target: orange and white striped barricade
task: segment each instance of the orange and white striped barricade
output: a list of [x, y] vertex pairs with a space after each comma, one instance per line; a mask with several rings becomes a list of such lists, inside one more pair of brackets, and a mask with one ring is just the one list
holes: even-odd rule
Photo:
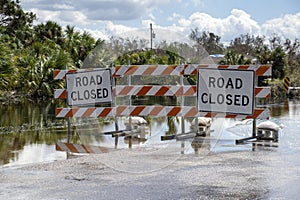
[[[83, 107], [61, 108], [56, 108], [56, 117], [66, 118], [67, 117], [94, 117], [137, 116], [170, 116], [193, 117], [201, 116], [212, 117], [238, 118], [243, 119], [251, 118], [268, 119], [269, 117], [269, 113], [267, 109], [254, 109], [253, 115], [230, 114], [207, 112], [198, 112], [196, 106], [187, 106], [183, 105], [175, 106], [160, 106], [156, 105], [148, 106], [138, 105], [140, 106], [126, 105], [116, 105], [113, 107]], [[244, 70], [250, 70], [254, 71], [256, 76], [271, 76], [271, 65], [209, 65], [189, 64], [187, 65], [131, 65], [127, 66], [125, 65], [113, 67], [111, 69], [112, 78], [140, 75], [141, 76], [160, 76], [171, 75], [183, 77], [185, 75], [196, 75], [199, 69], [207, 68], [208, 69], [221, 69]], [[156, 96], [197, 97], [197, 85], [134, 85], [128, 84], [130, 85], [113, 85], [112, 92], [114, 97], [127, 96]], [[64, 79], [67, 73], [81, 72], [97, 70], [98, 69], [80, 69], [76, 70], [54, 70], [54, 79]], [[256, 98], [270, 98], [270, 87], [255, 87], [254, 94]], [[67, 95], [66, 89], [56, 89], [53, 96], [58, 99], [66, 99]]]

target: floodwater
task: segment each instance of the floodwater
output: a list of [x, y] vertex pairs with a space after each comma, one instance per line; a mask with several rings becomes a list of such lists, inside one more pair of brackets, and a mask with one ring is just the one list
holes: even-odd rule
[[[27, 164], [67, 159], [67, 154], [64, 152], [59, 152], [54, 149], [57, 142], [67, 142], [68, 138], [67, 119], [58, 119], [54, 117], [55, 109], [55, 105], [51, 103], [45, 104], [39, 104], [25, 103], [18, 105], [0, 105], [0, 111], [2, 114], [0, 117], [0, 166], [6, 167]], [[256, 149], [260, 150], [273, 151], [290, 155], [287, 159], [296, 159], [291, 163], [300, 164], [300, 160], [298, 154], [300, 150], [300, 101], [294, 100], [291, 100], [281, 103], [267, 105], [270, 110], [271, 116], [270, 120], [284, 127], [279, 133], [279, 142], [271, 145], [273, 147], [262, 147]], [[240, 145], [235, 145], [235, 140], [251, 136], [252, 134], [252, 121], [242, 121], [234, 119], [214, 119], [208, 141], [203, 141], [199, 148], [205, 148], [211, 151], [217, 152], [240, 151], [251, 151], [256, 150], [251, 142]], [[172, 145], [176, 147], [173, 153], [178, 154], [197, 154], [198, 151], [197, 146], [198, 143], [191, 138], [181, 141], [161, 141], [161, 136], [183, 132], [182, 127], [181, 118], [176, 118], [159, 117], [155, 118], [147, 118], [148, 125], [145, 129], [144, 141], [133, 141], [132, 148], [141, 147], [159, 147], [165, 145]], [[70, 142], [99, 146], [99, 145], [111, 148], [115, 148], [115, 139], [109, 135], [103, 133], [115, 130], [115, 122], [113, 118], [104, 118], [94, 119], [71, 119], [71, 133]], [[129, 141], [123, 137], [119, 137], [117, 149], [127, 149], [129, 146]], [[185, 119], [183, 124], [185, 133], [191, 131], [192, 119]], [[126, 129], [127, 118], [118, 118], [117, 122], [120, 130]], [[262, 121], [257, 120], [257, 125]]]

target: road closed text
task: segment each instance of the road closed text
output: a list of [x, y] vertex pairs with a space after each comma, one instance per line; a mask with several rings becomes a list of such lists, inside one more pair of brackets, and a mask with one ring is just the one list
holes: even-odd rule
[[[203, 92], [200, 97], [202, 102], [207, 104], [222, 104], [240, 106], [245, 106], [249, 105], [250, 101], [249, 97], [248, 95], [244, 95], [236, 94], [237, 95], [219, 93], [217, 94]], [[223, 78], [225, 77], [220, 77], [216, 79], [216, 77], [208, 77], [208, 88], [211, 88], [216, 89], [214, 88], [223, 89], [233, 89], [237, 90], [242, 89], [243, 85], [243, 80], [240, 78], [233, 78], [229, 77], [228, 79]]]
[[101, 88], [97, 89], [85, 90], [83, 92], [79, 91], [73, 91], [70, 93], [70, 97], [72, 100], [73, 101], [79, 101], [92, 99], [93, 100], [105, 98], [109, 97], [108, 96], [108, 88]]
[[112, 93], [111, 76], [109, 70], [98, 70], [96, 71], [81, 72], [74, 74], [67, 74], [66, 79], [67, 77], [67, 89], [68, 105], [75, 105], [94, 104], [106, 102], [112, 102]]
[[230, 113], [247, 114], [252, 114], [254, 107], [253, 101], [254, 85], [254, 71], [238, 70], [231, 70], [209, 69], [199, 69], [198, 80], [198, 107], [199, 111], [220, 112]]

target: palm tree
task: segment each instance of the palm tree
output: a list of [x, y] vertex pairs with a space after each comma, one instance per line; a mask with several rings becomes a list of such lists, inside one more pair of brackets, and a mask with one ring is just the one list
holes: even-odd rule
[[36, 37], [36, 41], [38, 41], [42, 42], [47, 40], [48, 39], [53, 41], [57, 44], [62, 45], [63, 43], [63, 36], [62, 27], [55, 22], [51, 21], [48, 21], [44, 24], [40, 24], [34, 27], [34, 29]]
[[75, 31], [74, 27], [68, 25], [66, 28], [65, 33], [65, 41], [63, 47], [66, 51], [70, 52], [72, 58], [74, 62], [76, 67], [78, 68], [82, 67], [82, 64], [84, 60], [96, 46], [97, 44], [95, 39], [87, 32], [82, 33], [81, 35], [79, 31]]
[[53, 80], [53, 69], [64, 69], [66, 65], [71, 65], [73, 64], [71, 60], [70, 55], [65, 51], [61, 49], [58, 45], [50, 41], [44, 42], [46, 43], [35, 42], [31, 48], [23, 49], [19, 52], [19, 56], [15, 59], [15, 64], [17, 67], [18, 72], [15, 77], [17, 81], [17, 86], [18, 90], [27, 96], [35, 98], [48, 98], [53, 96], [53, 89], [63, 87], [62, 82], [58, 82]]
[[84, 60], [87, 56], [96, 46], [96, 42], [94, 38], [87, 32], [85, 32], [81, 35], [80, 39], [80, 43], [78, 47], [78, 54], [79, 60], [83, 62]]

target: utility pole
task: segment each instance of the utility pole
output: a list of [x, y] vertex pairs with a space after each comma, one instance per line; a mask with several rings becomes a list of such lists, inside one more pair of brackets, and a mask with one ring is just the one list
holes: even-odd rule
[[150, 23], [150, 46], [151, 44], [150, 48], [152, 51], [152, 38], [153, 40], [152, 35], [153, 32], [152, 27], [152, 23]]
[[151, 44], [150, 48], [152, 51], [153, 44], [152, 46], [153, 42], [153, 38], [155, 38], [155, 34], [152, 28], [152, 23], [150, 23], [150, 46]]

